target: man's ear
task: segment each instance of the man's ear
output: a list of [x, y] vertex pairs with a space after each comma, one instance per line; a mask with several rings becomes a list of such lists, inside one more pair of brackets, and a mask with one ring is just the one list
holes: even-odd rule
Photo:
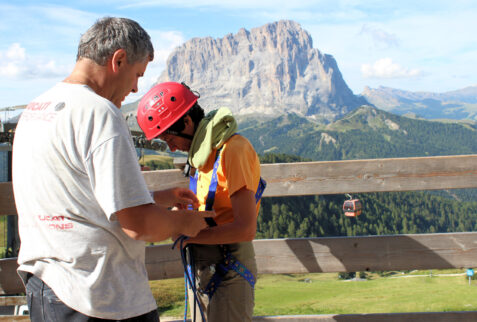
[[114, 73], [119, 72], [119, 70], [125, 63], [127, 58], [126, 51], [123, 49], [118, 49], [113, 53], [112, 58], [110, 63], [112, 69]]

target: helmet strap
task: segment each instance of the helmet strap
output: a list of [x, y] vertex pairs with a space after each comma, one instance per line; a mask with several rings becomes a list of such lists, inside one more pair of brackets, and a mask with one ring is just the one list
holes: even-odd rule
[[193, 140], [193, 136], [191, 135], [186, 134], [178, 132], [172, 131], [166, 131], [166, 133], [172, 135], [181, 137], [192, 141]]
[[191, 135], [180, 133], [178, 133], [177, 136], [187, 139], [191, 140], [191, 141], [193, 140], [193, 136]]

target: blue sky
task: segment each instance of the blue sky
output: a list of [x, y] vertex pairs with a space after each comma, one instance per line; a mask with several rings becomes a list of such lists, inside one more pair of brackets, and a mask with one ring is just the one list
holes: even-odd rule
[[250, 0], [231, 1], [227, 0], [84, 0], [80, 1], [0, 0], [0, 107], [13, 106], [27, 103], [39, 94], [67, 76], [74, 66], [77, 46], [80, 36], [95, 20], [106, 15], [127, 17], [138, 21], [151, 35], [156, 53], [155, 61], [151, 63], [140, 84], [140, 93], [129, 95], [126, 102], [137, 100], [145, 92], [163, 71], [168, 54], [177, 46], [194, 37], [211, 37], [220, 38], [230, 33], [236, 34], [240, 28], [250, 29], [282, 19], [294, 20], [312, 35], [314, 47], [327, 54], [333, 55], [347, 84], [355, 94], [360, 94], [366, 85], [373, 88], [384, 86], [413, 91], [445, 92], [477, 84], [477, 1], [455, 0], [451, 1], [429, 0], [409, 1], [320, 0], [316, 1]]

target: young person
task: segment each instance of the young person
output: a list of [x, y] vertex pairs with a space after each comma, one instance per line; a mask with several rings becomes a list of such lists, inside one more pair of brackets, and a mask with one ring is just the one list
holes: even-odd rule
[[[138, 123], [148, 139], [159, 138], [167, 143], [171, 151], [179, 150], [188, 152], [188, 164], [197, 170], [191, 181], [191, 190], [196, 190], [200, 210], [214, 210], [217, 216], [212, 220], [208, 220], [209, 227], [201, 231], [197, 236], [188, 238], [186, 242], [193, 265], [192, 269], [195, 280], [196, 293], [206, 320], [210, 322], [235, 321], [252, 321], [254, 300], [254, 286], [256, 275], [256, 264], [252, 241], [256, 232], [256, 220], [260, 205], [259, 201], [264, 182], [260, 179], [260, 163], [254, 148], [246, 138], [236, 133], [237, 127], [236, 121], [229, 110], [225, 108], [218, 109], [204, 116], [204, 112], [197, 102], [199, 97], [185, 85], [173, 81], [155, 85], [141, 100], [138, 107], [137, 116]], [[195, 302], [191, 300], [192, 315], [201, 319]]]

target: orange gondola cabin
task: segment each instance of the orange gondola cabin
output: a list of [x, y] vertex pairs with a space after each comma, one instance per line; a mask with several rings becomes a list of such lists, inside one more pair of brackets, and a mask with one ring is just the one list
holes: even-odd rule
[[351, 217], [355, 217], [359, 216], [362, 212], [362, 204], [360, 200], [358, 199], [352, 199], [350, 200], [345, 200], [344, 204], [343, 205], [343, 209], [345, 216]]

